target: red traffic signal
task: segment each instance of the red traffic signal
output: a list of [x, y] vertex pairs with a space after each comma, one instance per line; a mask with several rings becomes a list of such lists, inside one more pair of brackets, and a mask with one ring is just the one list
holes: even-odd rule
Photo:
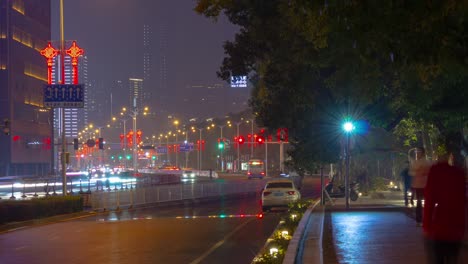
[[262, 136], [258, 136], [257, 135], [256, 140], [258, 144], [263, 144], [265, 142], [265, 138]]
[[237, 139], [238, 144], [243, 144], [245, 142], [245, 138], [243, 136], [239, 136]]

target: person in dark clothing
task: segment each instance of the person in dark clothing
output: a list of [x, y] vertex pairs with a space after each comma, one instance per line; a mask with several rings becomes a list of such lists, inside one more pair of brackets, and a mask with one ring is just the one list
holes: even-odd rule
[[458, 166], [452, 166], [447, 156], [431, 167], [429, 171], [424, 195], [425, 197], [425, 202], [423, 218], [423, 230], [425, 238], [426, 249], [428, 256], [429, 263], [451, 263], [456, 264], [459, 255], [463, 245], [466, 221], [465, 219], [466, 201], [466, 185], [464, 172], [462, 168]]
[[403, 169], [401, 173], [400, 174], [402, 178], [403, 186], [404, 197], [405, 205], [408, 206], [409, 202], [409, 198], [412, 205], [414, 204], [413, 200], [413, 196], [412, 193], [410, 197], [408, 197], [408, 193], [411, 189], [411, 186], [412, 178], [409, 173], [409, 164], [407, 161], [407, 167]]

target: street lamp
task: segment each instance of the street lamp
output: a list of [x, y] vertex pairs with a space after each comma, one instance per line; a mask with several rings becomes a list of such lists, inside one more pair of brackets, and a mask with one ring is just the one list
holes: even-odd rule
[[224, 172], [224, 159], [223, 154], [225, 146], [224, 144], [223, 135], [223, 128], [226, 126], [224, 125], [220, 125], [218, 126], [220, 129], [220, 142], [222, 145], [222, 147], [218, 149], [220, 149], [221, 171]]
[[175, 165], [177, 168], [178, 164], [178, 152], [176, 150], [176, 146], [178, 143], [178, 138], [177, 133], [179, 132], [178, 128], [179, 122], [178, 120], [174, 120], [173, 123], [175, 126], [176, 127], [175, 132], [175, 136], [176, 138], [174, 146], [175, 158]]
[[245, 122], [248, 123], [250, 122], [251, 124], [251, 138], [250, 142], [251, 140], [250, 144], [251, 142], [251, 148], [250, 159], [254, 158], [253, 157], [253, 151], [254, 139], [253, 130], [254, 120], [252, 119], [248, 120]]
[[[202, 165], [202, 154], [201, 156], [202, 148], [202, 132], [203, 128], [198, 128], [199, 132], [199, 142], [198, 159], [198, 172], [200, 176], [200, 172]], [[207, 130], [209, 128], [208, 126]]]
[[[127, 147], [126, 138], [126, 122], [130, 119], [121, 118], [123, 119], [118, 119], [119, 120], [122, 122], [123, 122], [123, 146], [124, 156], [125, 158], [127, 156], [126, 151], [126, 145]], [[126, 168], [127, 167], [127, 163], [126, 158], [124, 160], [124, 168]], [[117, 117], [112, 117], [112, 120], [113, 122], [117, 121]], [[119, 114], [123, 115], [123, 113], [121, 113]]]
[[[137, 117], [141, 110], [139, 109], [134, 105], [134, 110], [129, 110], [128, 114], [126, 108], [123, 108], [122, 111], [121, 115], [127, 114], [132, 118], [133, 122], [133, 158], [133, 167], [134, 173], [138, 173], [137, 163], [138, 159], [138, 149], [136, 140], [137, 134]], [[147, 115], [148, 107], [144, 107], [143, 110], [143, 115]]]
[[350, 157], [350, 137], [352, 132], [354, 131], [355, 127], [352, 121], [347, 121], [343, 124], [342, 128], [346, 134], [346, 144], [345, 151], [346, 165], [345, 186], [345, 199], [346, 209], [349, 209], [349, 197], [350, 193], [349, 186], [349, 177]]
[[237, 143], [236, 141], [237, 147], [237, 170], [239, 173], [240, 169], [240, 151], [239, 136], [240, 138], [239, 131], [239, 127], [241, 123], [242, 125], [242, 122], [238, 122], [236, 123], [237, 129], [236, 135], [237, 139]]

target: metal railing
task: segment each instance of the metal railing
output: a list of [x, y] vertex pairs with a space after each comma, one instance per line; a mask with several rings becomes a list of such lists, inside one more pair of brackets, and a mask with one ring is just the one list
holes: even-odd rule
[[149, 204], [188, 200], [211, 197], [216, 197], [233, 194], [244, 193], [252, 193], [259, 192], [264, 186], [265, 180], [258, 181], [238, 182], [231, 182], [227, 181], [221, 182], [199, 183], [159, 186], [148, 186], [125, 189], [120, 189], [113, 192], [96, 192], [89, 194], [85, 194], [85, 205], [89, 206], [94, 210], [116, 210], [124, 207], [129, 208]]

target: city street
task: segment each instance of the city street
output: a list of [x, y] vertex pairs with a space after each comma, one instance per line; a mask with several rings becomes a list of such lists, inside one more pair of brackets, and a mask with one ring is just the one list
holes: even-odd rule
[[[8, 263], [45, 263], [49, 262], [86, 263], [219, 263], [221, 258], [223, 263], [250, 263], [263, 246], [277, 225], [282, 211], [268, 213], [261, 220], [256, 217], [260, 212], [259, 195], [227, 200], [222, 197], [218, 200], [192, 206], [159, 207], [105, 214], [42, 226], [30, 227], [0, 235], [0, 258]], [[302, 190], [304, 197], [310, 197], [317, 194], [318, 178], [306, 178]]]

